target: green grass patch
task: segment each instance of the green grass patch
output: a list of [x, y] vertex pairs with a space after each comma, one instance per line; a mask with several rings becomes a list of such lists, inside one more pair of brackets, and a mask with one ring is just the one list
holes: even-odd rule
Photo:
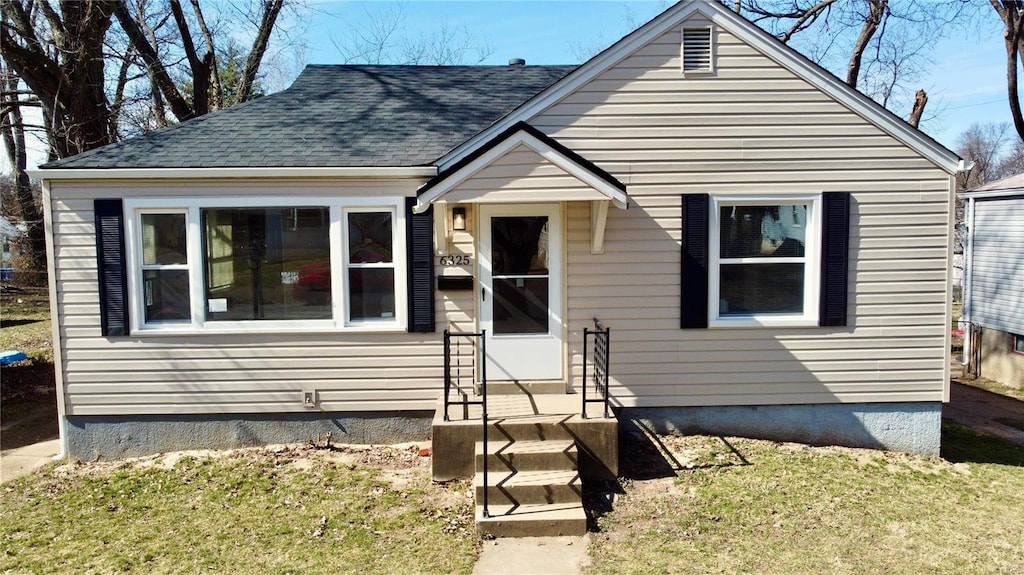
[[465, 484], [435, 485], [430, 483], [424, 461], [411, 452], [381, 448], [372, 453], [402, 463], [397, 468], [369, 464], [357, 453], [295, 448], [242, 450], [217, 456], [176, 457], [166, 456], [127, 463], [54, 466], [3, 486], [3, 505], [0, 516], [0, 573], [234, 573], [238, 574], [333, 573], [387, 574], [404, 573], [469, 573], [477, 556], [480, 541], [473, 531], [471, 502]]
[[1024, 573], [1024, 448], [956, 426], [944, 428], [944, 459], [835, 447], [820, 448], [755, 440], [668, 436], [660, 438], [674, 459], [675, 474], [665, 478], [626, 482], [613, 511], [598, 519], [601, 532], [591, 543], [592, 573], [837, 573], [841, 574], [994, 573]]
[[53, 363], [53, 349], [48, 292], [46, 287], [26, 287], [14, 292], [0, 294], [0, 350], [18, 350], [23, 352], [36, 362]]

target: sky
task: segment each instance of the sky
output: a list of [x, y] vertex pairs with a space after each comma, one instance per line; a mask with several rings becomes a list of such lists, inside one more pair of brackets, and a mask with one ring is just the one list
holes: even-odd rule
[[[485, 1], [437, 2], [412, 0], [399, 4], [384, 1], [356, 2], [308, 0], [307, 11], [287, 32], [293, 40], [300, 39], [301, 49], [289, 48], [291, 61], [275, 87], [285, 87], [303, 64], [329, 64], [346, 63], [341, 48], [353, 49], [352, 38], [373, 28], [373, 22], [394, 21], [396, 13], [402, 15], [392, 43], [437, 36], [442, 28], [474, 47], [486, 46], [488, 55], [480, 64], [506, 64], [510, 58], [525, 58], [528, 64], [579, 64], [583, 53], [593, 53], [622, 37], [670, 5], [664, 0], [645, 1], [615, 0], [585, 2], [511, 1]], [[974, 122], [1011, 122], [1006, 96], [1005, 55], [1000, 22], [992, 10], [968, 31], [935, 40], [928, 48], [932, 62], [918, 84], [930, 94], [922, 129], [947, 147], [955, 149], [957, 137]], [[477, 53], [471, 48], [463, 58], [468, 63], [477, 63]], [[35, 163], [43, 159], [37, 151], [30, 162]]]

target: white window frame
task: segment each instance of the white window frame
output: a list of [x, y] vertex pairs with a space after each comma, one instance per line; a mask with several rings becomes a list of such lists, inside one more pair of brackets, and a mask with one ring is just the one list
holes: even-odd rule
[[[821, 265], [821, 194], [785, 194], [781, 195], [712, 195], [709, 213], [708, 254], [708, 301], [709, 327], [716, 328], [747, 327], [817, 327], [819, 322], [820, 281]], [[724, 316], [720, 315], [720, 270], [724, 259], [720, 257], [721, 243], [721, 227], [720, 216], [721, 208], [741, 205], [807, 205], [807, 221], [805, 233], [804, 257], [798, 258], [783, 257], [775, 258], [756, 257], [746, 258], [725, 258], [726, 265], [748, 263], [758, 264], [779, 263], [803, 263], [805, 267], [803, 312], [790, 314], [768, 313]]]
[[[407, 330], [407, 266], [405, 197], [302, 197], [280, 198], [258, 197], [163, 198], [125, 199], [126, 252], [131, 334], [138, 335], [178, 333], [201, 334], [236, 333], [399, 332]], [[201, 210], [217, 208], [252, 208], [327, 207], [330, 215], [329, 233], [331, 274], [331, 319], [208, 321], [203, 258]], [[347, 268], [345, 262], [347, 247], [343, 213], [351, 209], [373, 212], [391, 212], [393, 220], [393, 264], [395, 272], [395, 317], [390, 320], [347, 322], [348, 312]], [[186, 213], [186, 219], [191, 321], [144, 322], [145, 315], [142, 273], [142, 234], [141, 217], [142, 213]]]
[[[351, 319], [351, 292], [348, 288], [349, 271], [353, 269], [393, 269], [396, 284], [399, 280], [398, 268], [400, 267], [397, 255], [398, 219], [394, 210], [371, 206], [345, 206], [342, 210], [341, 216], [342, 228], [342, 273], [344, 280], [344, 292], [343, 296], [345, 309], [344, 315], [345, 325], [351, 327], [370, 327], [376, 325], [391, 323], [393, 320], [381, 318], [355, 320]], [[392, 261], [376, 263], [352, 263], [350, 257], [348, 214], [357, 213], [380, 213], [383, 212], [392, 213]], [[398, 286], [396, 285], [395, 294], [395, 315], [399, 315]]]
[[[191, 248], [187, 242], [191, 232], [190, 223], [191, 225], [190, 215], [187, 209], [177, 208], [163, 209], [155, 208], [153, 209], [139, 209], [135, 218], [138, 230], [137, 251], [137, 261], [138, 265], [133, 267], [138, 275], [138, 298], [137, 306], [133, 306], [134, 314], [143, 322], [145, 317], [145, 287], [144, 272], [154, 270], [167, 270], [188, 271], [190, 290], [192, 279], [192, 270], [195, 262]], [[143, 253], [144, 247], [142, 219], [143, 215], [180, 215], [185, 216], [186, 252], [186, 264], [145, 264]], [[183, 326], [188, 326], [194, 321], [195, 313], [194, 305], [190, 298], [189, 307], [192, 320], [165, 320], [148, 322], [148, 325], [157, 326], [166, 329], [173, 329]]]

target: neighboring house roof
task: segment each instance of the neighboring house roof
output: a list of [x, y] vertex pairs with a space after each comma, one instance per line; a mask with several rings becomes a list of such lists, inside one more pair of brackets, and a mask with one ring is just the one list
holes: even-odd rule
[[435, 160], [502, 117], [531, 96], [570, 72], [576, 66], [412, 66], [308, 65], [290, 87], [285, 90], [188, 121], [44, 165], [46, 169], [292, 167], [431, 166]]
[[957, 155], [926, 134], [855, 89], [851, 88], [828, 71], [715, 0], [682, 0], [583, 64], [559, 81], [538, 94], [496, 123], [450, 152], [438, 162], [440, 170], [444, 171], [493, 137], [517, 122], [527, 121], [629, 56], [641, 47], [677, 26], [686, 19], [698, 15], [723, 28], [895, 138], [952, 175], [962, 168], [962, 161]]
[[23, 235], [23, 232], [4, 218], [0, 218], [0, 236], [5, 237], [19, 237]]
[[1024, 174], [1018, 174], [974, 188], [961, 193], [961, 197], [970, 198], [1000, 197], [1020, 195], [1024, 194]]

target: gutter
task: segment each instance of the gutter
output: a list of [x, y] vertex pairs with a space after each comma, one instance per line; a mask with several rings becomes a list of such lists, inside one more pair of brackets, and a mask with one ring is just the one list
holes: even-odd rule
[[85, 169], [61, 168], [28, 170], [28, 174], [33, 178], [51, 180], [91, 180], [95, 179], [110, 180], [133, 179], [215, 179], [296, 178], [410, 178], [434, 177], [438, 172], [437, 166], [387, 167], [374, 167], [234, 167], [212, 168], [131, 168]]

